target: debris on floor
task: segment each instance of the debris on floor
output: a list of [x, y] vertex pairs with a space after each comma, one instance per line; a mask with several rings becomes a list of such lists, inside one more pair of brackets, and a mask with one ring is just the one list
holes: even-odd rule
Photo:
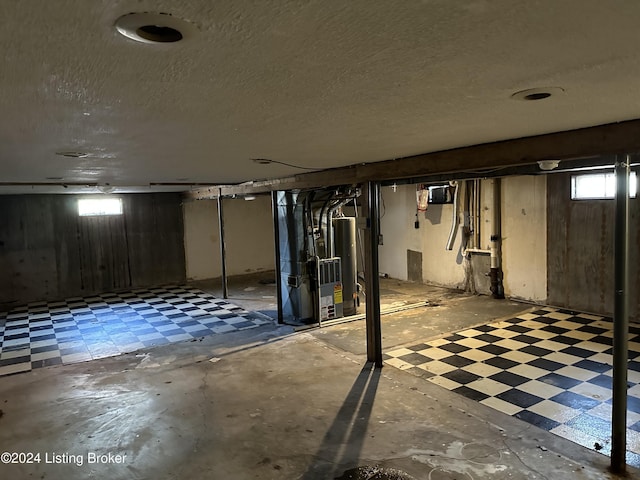
[[334, 479], [337, 480], [417, 480], [412, 476], [399, 470], [391, 468], [385, 468], [377, 466], [362, 466], [345, 471], [343, 475]]

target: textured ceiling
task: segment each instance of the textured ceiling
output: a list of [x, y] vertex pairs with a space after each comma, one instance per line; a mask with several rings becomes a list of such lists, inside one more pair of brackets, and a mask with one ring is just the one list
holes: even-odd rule
[[[302, 171], [281, 165], [257, 165], [249, 159], [262, 157], [306, 167], [326, 168], [390, 159], [462, 146], [640, 118], [640, 2], [588, 0], [427, 0], [421, 1], [343, 0], [219, 0], [169, 1], [59, 0], [53, 1], [0, 1], [0, 56], [2, 63], [0, 78], [0, 183], [81, 182], [150, 188], [149, 183], [235, 183], [289, 175]], [[113, 24], [120, 15], [140, 11], [165, 12], [193, 23], [197, 33], [175, 44], [144, 45], [119, 35]], [[537, 102], [511, 100], [512, 93], [533, 87], [561, 87], [565, 92]], [[3, 187], [0, 192], [57, 191], [41, 187]], [[67, 158], [54, 154], [61, 151], [88, 152], [87, 158]]]

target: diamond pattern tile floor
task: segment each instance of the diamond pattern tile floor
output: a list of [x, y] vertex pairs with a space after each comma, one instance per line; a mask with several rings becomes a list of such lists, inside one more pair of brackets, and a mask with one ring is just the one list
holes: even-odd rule
[[[610, 454], [612, 359], [612, 321], [608, 318], [546, 306], [508, 319], [450, 334], [446, 337], [392, 350], [383, 355], [387, 364], [423, 377], [438, 385], [507, 414], [518, 418], [589, 448], [593, 449], [596, 443], [603, 446], [601, 453]], [[640, 467], [640, 326], [632, 326], [629, 333], [628, 408], [628, 463]]]
[[265, 315], [249, 312], [237, 306], [189, 286], [170, 286], [161, 288], [139, 289], [128, 292], [111, 293], [83, 298], [71, 298], [61, 302], [34, 303], [0, 314], [0, 376], [29, 371], [34, 368], [81, 362], [130, 352], [148, 347], [189, 340], [210, 335], [251, 328], [273, 322]]

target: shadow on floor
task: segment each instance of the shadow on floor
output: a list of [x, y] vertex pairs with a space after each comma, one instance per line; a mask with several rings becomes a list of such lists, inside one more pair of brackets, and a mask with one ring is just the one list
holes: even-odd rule
[[[314, 461], [300, 479], [305, 480], [314, 480], [318, 478], [318, 474], [322, 471], [323, 478], [334, 478], [340, 475], [340, 466], [357, 462], [363, 446], [381, 374], [381, 369], [376, 369], [374, 363], [368, 361], [356, 378], [340, 409], [326, 433], [314, 457]], [[329, 465], [329, 471], [324, 471], [327, 461]]]

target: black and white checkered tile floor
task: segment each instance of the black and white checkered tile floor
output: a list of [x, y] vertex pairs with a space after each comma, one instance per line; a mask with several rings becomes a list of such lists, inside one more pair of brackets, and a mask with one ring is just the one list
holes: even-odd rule
[[[607, 318], [559, 309], [544, 307], [509, 319], [475, 327], [438, 339], [387, 352], [385, 362], [389, 365], [409, 371], [445, 388], [592, 449], [598, 444], [602, 453], [610, 454], [612, 362], [612, 322]], [[628, 393], [628, 463], [640, 467], [640, 327], [631, 325], [629, 334]]]
[[83, 298], [72, 298], [61, 302], [35, 303], [0, 314], [0, 376], [27, 371], [39, 367], [80, 362], [126, 353], [153, 346], [189, 340], [215, 334], [251, 328], [272, 322], [267, 316], [248, 311], [196, 289], [187, 286], [143, 289], [122, 293], [105, 294]]

